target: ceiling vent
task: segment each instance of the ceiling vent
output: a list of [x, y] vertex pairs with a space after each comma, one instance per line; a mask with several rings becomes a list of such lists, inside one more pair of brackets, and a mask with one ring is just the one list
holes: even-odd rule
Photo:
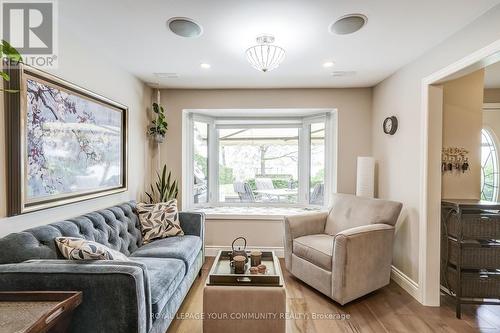
[[178, 78], [179, 76], [179, 74], [177, 73], [153, 73], [156, 78], [161, 79], [169, 79]]
[[338, 19], [330, 25], [329, 29], [330, 33], [334, 34], [343, 35], [351, 34], [358, 31], [366, 25], [367, 21], [367, 16], [360, 14], [350, 14], [343, 16]]
[[191, 19], [184, 17], [173, 17], [167, 21], [167, 25], [170, 30], [175, 34], [182, 37], [189, 38], [198, 37], [202, 35], [203, 31], [202, 27]]
[[331, 74], [331, 76], [336, 77], [344, 77], [353, 76], [357, 73], [354, 71], [333, 71]]

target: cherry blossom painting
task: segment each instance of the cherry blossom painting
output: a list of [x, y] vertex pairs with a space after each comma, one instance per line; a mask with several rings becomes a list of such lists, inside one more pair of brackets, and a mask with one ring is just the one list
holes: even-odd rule
[[8, 167], [7, 172], [7, 189], [8, 193], [7, 214], [11, 216], [121, 192], [127, 190], [127, 107], [111, 100], [52, 75], [22, 64], [17, 67], [8, 68], [10, 79], [8, 88], [17, 92], [5, 97], [7, 144]]
[[34, 202], [51, 198], [90, 192], [123, 186], [122, 144], [123, 132], [123, 116], [121, 110], [83, 96], [36, 79], [27, 78], [26, 83], [27, 102], [26, 129], [26, 173], [25, 178], [26, 202]]

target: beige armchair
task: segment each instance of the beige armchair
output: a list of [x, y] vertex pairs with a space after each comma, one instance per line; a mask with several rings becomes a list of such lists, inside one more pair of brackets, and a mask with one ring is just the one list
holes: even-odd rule
[[343, 194], [334, 194], [333, 199], [333, 204], [329, 212], [312, 213], [301, 215], [289, 216], [285, 218], [285, 261], [287, 269], [296, 277], [323, 293], [342, 305], [384, 286], [389, 283], [393, 250], [394, 227], [402, 207], [401, 203], [383, 200], [364, 198]]

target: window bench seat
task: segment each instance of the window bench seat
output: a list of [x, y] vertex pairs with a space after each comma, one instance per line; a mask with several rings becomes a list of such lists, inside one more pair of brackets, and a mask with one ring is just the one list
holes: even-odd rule
[[284, 216], [305, 214], [305, 213], [322, 211], [324, 209], [314, 207], [310, 208], [300, 207], [283, 207], [261, 206], [244, 207], [240, 206], [219, 206], [217, 207], [209, 207], [195, 208], [188, 211], [194, 212], [203, 212], [206, 216], [206, 220], [283, 220]]

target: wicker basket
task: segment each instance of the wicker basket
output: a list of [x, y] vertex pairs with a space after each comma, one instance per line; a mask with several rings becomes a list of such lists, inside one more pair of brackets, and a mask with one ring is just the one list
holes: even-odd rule
[[[464, 239], [500, 239], [500, 216], [497, 214], [487, 214], [484, 213], [480, 214], [462, 214], [462, 222], [463, 224], [462, 235]], [[453, 237], [458, 237], [460, 229], [460, 224], [456, 215], [452, 214], [447, 218], [446, 223], [448, 234]]]
[[[500, 298], [500, 273], [497, 272], [464, 271], [466, 272], [462, 272], [462, 279], [461, 283], [462, 287], [461, 292], [461, 297], [478, 298]], [[448, 266], [447, 277], [451, 290], [456, 293], [457, 271], [454, 269]]]
[[[500, 266], [500, 243], [488, 243], [476, 241], [468, 241], [462, 246], [461, 256], [462, 254], [461, 267], [464, 269], [485, 268], [483, 269], [498, 269]], [[449, 263], [457, 266], [460, 250], [456, 241], [452, 240], [448, 240], [448, 255]], [[487, 247], [486, 244], [495, 244]]]

